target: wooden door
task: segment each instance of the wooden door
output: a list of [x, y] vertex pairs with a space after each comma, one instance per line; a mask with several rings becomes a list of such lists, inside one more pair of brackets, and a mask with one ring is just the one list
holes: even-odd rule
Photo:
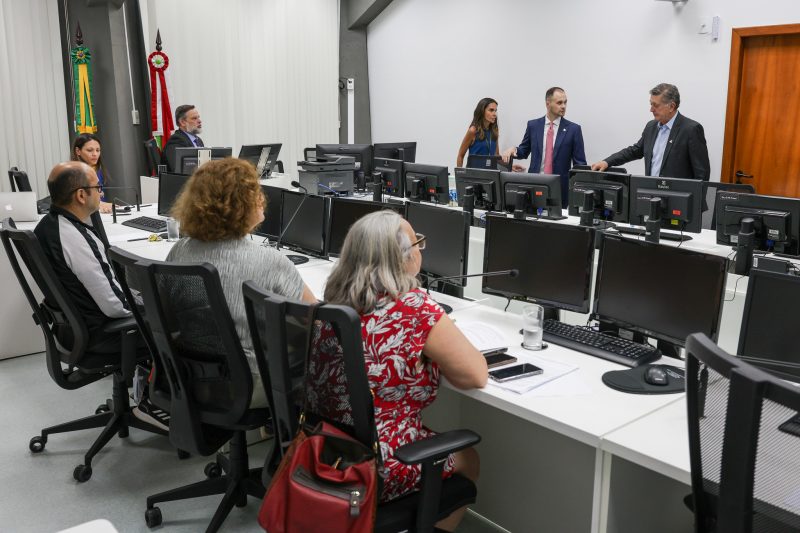
[[800, 197], [800, 24], [732, 29], [731, 58], [721, 181], [753, 184], [759, 194]]

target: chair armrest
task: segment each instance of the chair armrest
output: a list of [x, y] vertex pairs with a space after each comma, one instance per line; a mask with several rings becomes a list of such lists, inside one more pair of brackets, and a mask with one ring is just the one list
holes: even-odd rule
[[399, 461], [405, 464], [417, 464], [428, 461], [432, 462], [445, 458], [451, 453], [470, 447], [480, 442], [481, 438], [477, 433], [466, 429], [461, 429], [438, 434], [428, 438], [410, 443], [396, 449], [395, 456]]
[[126, 318], [116, 319], [106, 323], [103, 327], [103, 331], [107, 333], [121, 332], [127, 330], [134, 329], [139, 330], [138, 325], [133, 317]]

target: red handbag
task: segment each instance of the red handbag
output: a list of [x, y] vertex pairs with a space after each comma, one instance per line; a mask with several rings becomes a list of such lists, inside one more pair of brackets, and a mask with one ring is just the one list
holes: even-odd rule
[[351, 533], [371, 532], [374, 526], [377, 502], [377, 482], [375, 454], [369, 448], [330, 424], [322, 423], [307, 435], [302, 427], [292, 442], [281, 462], [268, 489], [258, 515], [258, 522], [268, 533], [304, 533], [317, 531]]

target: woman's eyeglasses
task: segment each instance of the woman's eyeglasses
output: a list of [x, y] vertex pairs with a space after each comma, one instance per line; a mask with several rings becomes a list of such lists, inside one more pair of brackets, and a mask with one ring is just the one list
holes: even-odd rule
[[426, 247], [426, 239], [425, 235], [419, 233], [415, 233], [416, 239], [418, 239], [414, 242], [413, 242], [411, 246], [419, 246], [419, 250], [424, 250]]

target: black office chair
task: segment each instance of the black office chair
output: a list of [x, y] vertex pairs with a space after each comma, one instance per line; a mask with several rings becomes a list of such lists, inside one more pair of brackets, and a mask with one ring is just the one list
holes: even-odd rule
[[785, 382], [723, 351], [704, 335], [694, 334], [687, 338], [686, 379], [692, 487], [692, 505], [695, 515], [695, 531], [702, 532], [736, 533], [800, 531], [800, 506], [797, 501], [800, 472], [800, 388]]
[[158, 167], [161, 163], [162, 157], [161, 152], [155, 139], [149, 139], [143, 142], [145, 149], [148, 166], [148, 170], [151, 176], [158, 176]]
[[706, 181], [704, 184], [704, 194], [705, 208], [702, 214], [702, 228], [707, 229], [716, 230], [716, 211], [715, 207], [717, 194], [721, 191], [727, 191], [756, 194], [754, 186], [747, 184], [726, 183]]
[[[335, 333], [339, 348], [334, 354], [326, 349], [324, 364], [319, 350], [312, 350], [308, 362], [309, 369], [342, 365], [345, 379], [329, 389], [311, 388], [311, 381], [307, 379], [300, 391], [307, 396], [309, 410], [305, 413], [310, 427], [323, 419], [346, 431], [370, 448], [377, 438], [372, 399], [364, 362], [360, 317], [349, 306], [323, 305], [317, 309], [317, 327], [331, 328]], [[433, 532], [435, 523], [460, 508], [475, 502], [477, 490], [471, 481], [457, 474], [442, 481], [443, 460], [451, 453], [475, 445], [481, 438], [470, 430], [455, 430], [412, 443], [396, 450], [396, 458], [407, 464], [422, 464], [422, 478], [420, 490], [379, 505], [374, 530], [381, 532], [409, 530], [420, 532]], [[302, 321], [308, 316], [309, 304], [291, 301], [260, 289], [252, 282], [245, 282], [243, 288], [249, 324], [258, 360], [266, 361], [272, 393], [271, 397], [275, 427], [276, 448], [282, 454], [299, 428], [297, 400], [293, 395], [293, 378], [287, 372], [291, 369], [290, 352], [304, 353], [305, 345], [291, 345], [286, 323]]]
[[[13, 222], [6, 220], [0, 233], [0, 237], [14, 272], [27, 299], [33, 310], [33, 320], [41, 327], [45, 340], [47, 369], [52, 379], [63, 389], [74, 390], [113, 374], [113, 388], [112, 399], [99, 406], [94, 415], [43, 429], [40, 435], [32, 438], [29, 444], [30, 451], [37, 454], [43, 451], [50, 434], [102, 427], [103, 430], [85, 455], [83, 464], [78, 465], [73, 472], [74, 480], [86, 482], [92, 475], [91, 460], [116, 433], [121, 438], [127, 437], [131, 427], [166, 435], [163, 431], [134, 417], [131, 411], [127, 388], [132, 376], [137, 359], [147, 359], [150, 354], [137, 352], [139, 334], [134, 318], [112, 320], [102, 329], [106, 333], [119, 333], [121, 341], [121, 353], [92, 353], [91, 340], [86, 323], [64, 287], [54, 272], [33, 232], [14, 229]], [[44, 296], [44, 300], [38, 304], [18, 259], [17, 253]]]
[[[167, 422], [171, 401], [171, 396], [164, 372], [164, 364], [159, 354], [151, 334], [142, 297], [142, 281], [138, 279], [137, 272], [133, 267], [141, 261], [145, 266], [151, 262], [118, 247], [112, 247], [107, 250], [107, 256], [111, 264], [117, 279], [130, 306], [132, 314], [147, 345], [153, 355], [152, 368], [152, 378], [149, 384], [149, 399], [151, 404], [163, 411], [164, 415], [159, 417], [160, 421]], [[189, 455], [179, 450], [179, 457], [184, 458]]]
[[216, 461], [206, 466], [205, 473], [208, 479], [148, 497], [145, 518], [149, 528], [161, 524], [162, 514], [156, 503], [220, 494], [224, 495], [206, 531], [217, 531], [233, 507], [247, 505], [247, 495], [262, 499], [266, 491], [261, 481], [261, 468], [250, 469], [247, 452], [246, 431], [263, 426], [270, 416], [267, 408], [250, 408], [253, 383], [251, 372], [234, 326], [216, 269], [210, 264], [179, 264], [154, 262], [137, 262], [128, 268], [142, 284], [142, 294], [148, 328], [164, 367], [171, 394], [170, 419], [170, 440], [176, 448], [205, 456], [215, 454], [226, 442], [230, 441], [230, 455], [217, 454]]
[[13, 167], [8, 170], [8, 174], [12, 192], [28, 192], [32, 191], [30, 181], [26, 172], [18, 169], [17, 167]]

